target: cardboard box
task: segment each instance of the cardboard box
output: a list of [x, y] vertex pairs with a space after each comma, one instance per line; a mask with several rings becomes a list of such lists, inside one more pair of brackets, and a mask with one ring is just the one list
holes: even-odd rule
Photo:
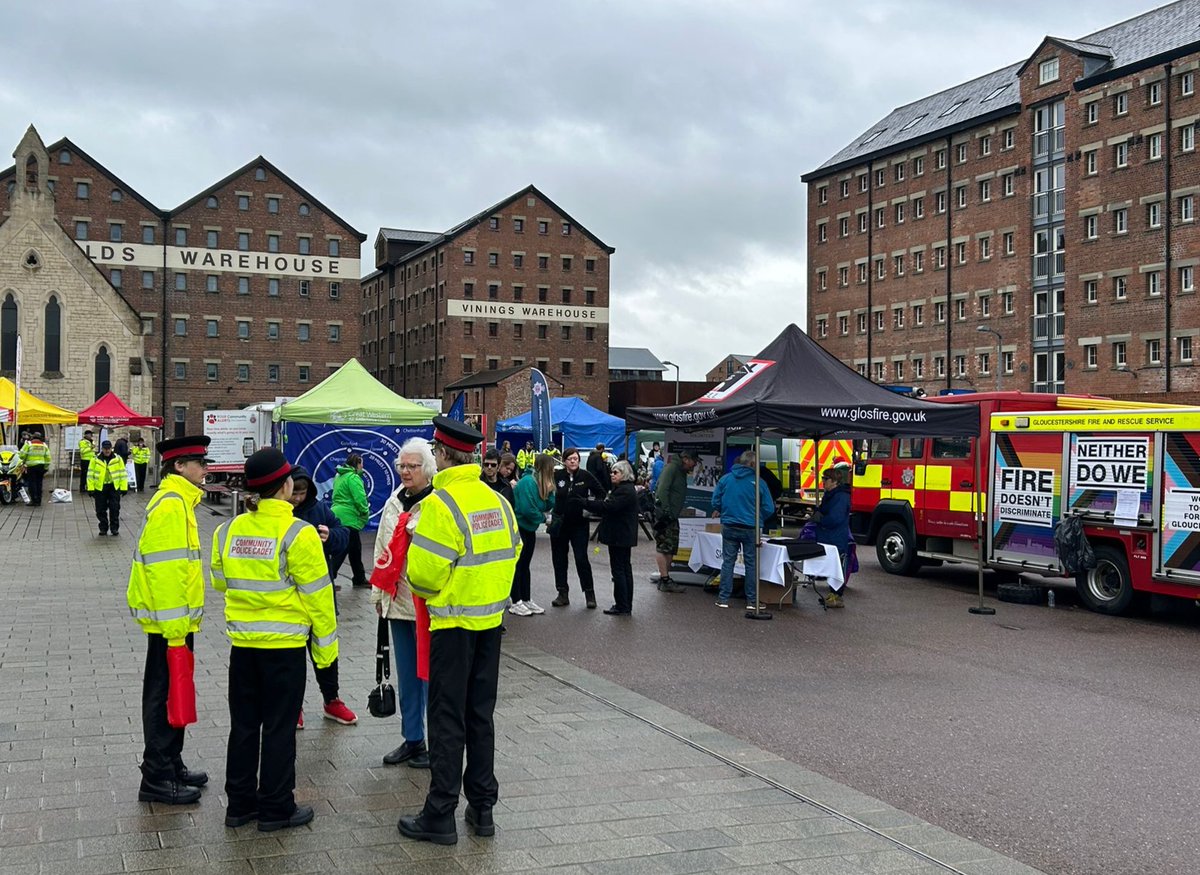
[[718, 522], [706, 523], [703, 530], [708, 533], [720, 534], [722, 530], [721, 524]]

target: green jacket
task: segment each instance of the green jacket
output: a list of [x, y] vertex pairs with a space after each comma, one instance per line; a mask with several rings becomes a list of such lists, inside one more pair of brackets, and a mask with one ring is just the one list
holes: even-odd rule
[[360, 531], [366, 526], [370, 513], [369, 506], [362, 477], [355, 469], [348, 466], [338, 466], [334, 486], [332, 504], [332, 510], [343, 525]]
[[659, 477], [655, 495], [657, 503], [667, 510], [671, 517], [678, 518], [686, 500], [687, 476], [678, 457], [666, 465]]

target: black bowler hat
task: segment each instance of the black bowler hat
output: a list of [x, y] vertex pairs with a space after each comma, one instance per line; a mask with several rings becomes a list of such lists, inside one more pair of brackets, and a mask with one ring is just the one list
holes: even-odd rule
[[188, 436], [161, 441], [156, 444], [156, 449], [163, 462], [175, 460], [205, 459], [208, 446], [211, 440], [208, 436], [200, 435], [198, 436]]
[[483, 439], [483, 434], [468, 424], [442, 415], [433, 417], [434, 429], [433, 440], [453, 449], [463, 452], [473, 452]]
[[246, 460], [245, 469], [246, 485], [252, 490], [262, 495], [271, 495], [291, 474], [293, 469], [284, 456], [278, 449], [268, 447], [258, 450]]

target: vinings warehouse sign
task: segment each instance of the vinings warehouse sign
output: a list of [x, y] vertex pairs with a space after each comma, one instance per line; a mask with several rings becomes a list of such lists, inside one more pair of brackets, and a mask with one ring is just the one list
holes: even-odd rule
[[609, 311], [607, 307], [556, 305], [537, 303], [512, 303], [465, 300], [447, 300], [447, 316], [493, 320], [518, 321], [565, 322], [609, 323]]
[[[359, 278], [359, 259], [322, 256], [167, 246], [165, 267], [173, 271], [229, 272], [246, 275], [294, 276], [308, 279], [355, 280]], [[94, 263], [120, 267], [125, 266], [155, 270], [164, 266], [163, 247], [152, 245], [85, 242], [79, 243]]]

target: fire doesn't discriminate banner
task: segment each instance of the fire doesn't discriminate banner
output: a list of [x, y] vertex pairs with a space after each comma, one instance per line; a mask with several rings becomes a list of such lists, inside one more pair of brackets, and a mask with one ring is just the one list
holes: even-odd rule
[[552, 423], [550, 405], [550, 393], [548, 384], [543, 373], [538, 368], [531, 368], [530, 375], [531, 419], [532, 438], [536, 449], [542, 450], [552, 446]]

